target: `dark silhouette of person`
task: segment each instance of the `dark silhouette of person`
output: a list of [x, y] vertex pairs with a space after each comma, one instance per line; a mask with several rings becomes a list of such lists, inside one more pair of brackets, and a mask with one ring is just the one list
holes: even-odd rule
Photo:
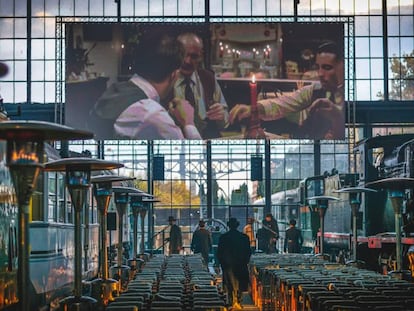
[[264, 231], [263, 232], [265, 242], [267, 239], [268, 246], [265, 252], [269, 254], [273, 253], [277, 253], [276, 244], [276, 242], [279, 237], [279, 230], [278, 225], [276, 220], [271, 213], [268, 213], [263, 220], [262, 223]]
[[198, 228], [193, 234], [191, 245], [191, 250], [196, 254], [200, 252], [202, 256], [205, 264], [208, 266], [209, 258], [209, 254], [212, 248], [212, 237], [210, 231], [206, 229], [206, 225], [204, 220], [200, 220], [199, 222], [199, 226]]
[[176, 224], [176, 220], [173, 216], [169, 216], [168, 220], [170, 227], [170, 235], [168, 240], [169, 242], [169, 254], [179, 254], [182, 248], [182, 233], [180, 227]]
[[256, 236], [258, 244], [258, 250], [264, 253], [268, 253], [269, 243], [268, 237], [267, 230], [262, 227], [257, 230]]
[[296, 226], [296, 220], [292, 219], [289, 222], [289, 227], [286, 231], [285, 233], [284, 252], [293, 253], [300, 253], [303, 241], [303, 238], [301, 232]]
[[250, 260], [251, 252], [249, 237], [238, 230], [239, 222], [236, 218], [230, 218], [227, 224], [230, 230], [221, 235], [219, 239], [217, 255], [223, 274], [223, 284], [228, 296], [229, 302], [234, 309], [241, 309], [240, 300], [242, 291], [248, 291], [249, 277], [248, 264]]

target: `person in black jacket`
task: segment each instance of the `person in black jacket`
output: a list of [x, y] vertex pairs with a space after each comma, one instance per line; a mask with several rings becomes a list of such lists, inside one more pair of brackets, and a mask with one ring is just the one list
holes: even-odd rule
[[293, 253], [300, 253], [303, 241], [302, 235], [300, 230], [296, 227], [296, 220], [292, 219], [289, 222], [289, 227], [286, 231], [285, 233], [284, 252]]
[[248, 290], [249, 278], [248, 264], [250, 260], [251, 252], [249, 237], [245, 234], [237, 230], [239, 223], [236, 218], [230, 218], [227, 224], [230, 230], [221, 235], [219, 239], [217, 255], [223, 274], [223, 284], [228, 296], [229, 302], [233, 307], [233, 308], [240, 309], [241, 307], [240, 303], [241, 293]]
[[173, 216], [169, 216], [168, 220], [170, 227], [170, 235], [168, 240], [169, 242], [169, 253], [170, 255], [175, 254], [179, 254], [182, 249], [183, 244], [182, 239], [182, 233], [180, 227], [176, 224], [176, 220]]
[[209, 254], [212, 248], [212, 237], [210, 231], [206, 229], [204, 220], [200, 220], [199, 223], [199, 227], [194, 233], [192, 239], [191, 245], [191, 249], [195, 254], [200, 252], [202, 256], [205, 264], [208, 266], [209, 258]]
[[263, 219], [262, 224], [264, 230], [263, 232], [265, 236], [265, 240], [267, 240], [268, 246], [265, 252], [269, 254], [273, 253], [277, 253], [278, 251], [276, 247], [276, 243], [279, 237], [279, 230], [278, 225], [276, 220], [271, 213], [267, 213], [269, 214], [266, 214], [265, 219]]

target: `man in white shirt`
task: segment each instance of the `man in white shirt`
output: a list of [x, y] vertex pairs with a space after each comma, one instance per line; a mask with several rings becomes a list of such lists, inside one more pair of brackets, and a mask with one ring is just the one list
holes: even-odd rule
[[140, 44], [137, 51], [136, 66], [136, 74], [130, 80], [113, 84], [108, 88], [97, 102], [90, 113], [91, 117], [91, 124], [95, 125], [91, 129], [95, 131], [95, 139], [141, 139], [145, 140], [162, 139], [202, 139], [194, 124], [194, 109], [188, 102], [174, 99], [165, 106], [161, 104], [172, 90], [178, 70], [182, 62], [184, 51], [182, 45], [172, 38], [161, 33], [151, 33], [140, 38]]

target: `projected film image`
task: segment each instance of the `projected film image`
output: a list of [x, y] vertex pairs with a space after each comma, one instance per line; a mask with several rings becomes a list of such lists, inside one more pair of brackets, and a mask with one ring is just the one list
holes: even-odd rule
[[66, 27], [66, 51], [65, 123], [76, 128], [94, 131], [96, 139], [272, 139], [296, 138], [301, 139], [345, 139], [344, 88], [344, 25], [340, 23], [259, 23], [166, 24], [108, 23], [68, 23]]

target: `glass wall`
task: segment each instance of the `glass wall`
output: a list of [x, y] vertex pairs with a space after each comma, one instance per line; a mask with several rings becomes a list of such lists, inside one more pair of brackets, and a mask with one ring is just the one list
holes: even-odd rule
[[[334, 169], [340, 172], [354, 171], [352, 148], [354, 143], [365, 136], [387, 131], [412, 131], [412, 124], [404, 124], [404, 129], [397, 123], [377, 122], [372, 133], [372, 124], [356, 123], [352, 113], [358, 113], [359, 105], [391, 105], [395, 101], [408, 101], [414, 98], [413, 76], [414, 26], [413, 0], [347, 0], [276, 0], [178, 0], [174, 1], [152, 0], [61, 0], [0, 0], [0, 60], [8, 64], [10, 72], [0, 80], [0, 93], [5, 103], [15, 104], [27, 102], [45, 104], [55, 103], [55, 122], [62, 122], [63, 109], [59, 103], [65, 99], [64, 76], [64, 23], [84, 20], [133, 22], [219, 22], [227, 21], [250, 22], [272, 22], [314, 19], [324, 21], [343, 17], [352, 21], [347, 30], [349, 37], [346, 45], [348, 58], [346, 81], [348, 91], [346, 100], [349, 107], [347, 139], [339, 141], [271, 140], [271, 192], [283, 191], [296, 187], [300, 179]], [[165, 155], [165, 180], [155, 182], [152, 191], [163, 199], [156, 207], [166, 212], [157, 219], [164, 224], [168, 214], [176, 214], [177, 210], [188, 208], [180, 218], [187, 219], [193, 226], [202, 215], [206, 204], [206, 178], [207, 164], [206, 143], [202, 141], [154, 141], [152, 153]], [[211, 160], [214, 190], [213, 204], [217, 207], [245, 203], [251, 204], [265, 196], [263, 182], [250, 180], [252, 154], [264, 154], [264, 141], [246, 140], [219, 140], [211, 142]], [[79, 151], [88, 150], [94, 155], [122, 162], [126, 166], [120, 172], [137, 178], [147, 190], [148, 158], [148, 141], [106, 141], [99, 145], [94, 141], [71, 144], [71, 149]], [[56, 212], [49, 217], [59, 217]]]

